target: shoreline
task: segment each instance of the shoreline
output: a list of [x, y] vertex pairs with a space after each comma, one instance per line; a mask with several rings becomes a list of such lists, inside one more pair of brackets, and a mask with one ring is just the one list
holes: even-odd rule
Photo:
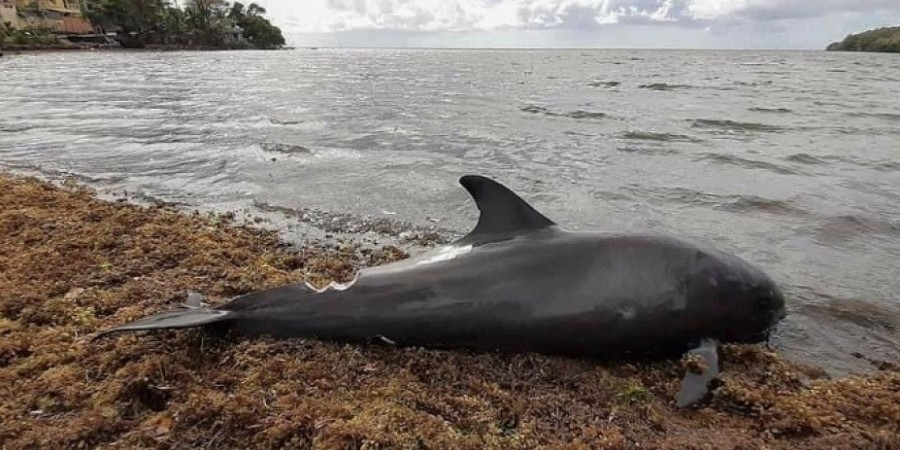
[[0, 280], [0, 448], [157, 447], [273, 448], [278, 447], [353, 448], [687, 448], [900, 448], [900, 368], [889, 363], [871, 375], [831, 379], [819, 369], [792, 363], [757, 346], [725, 346], [721, 386], [700, 409], [681, 411], [672, 405], [683, 370], [679, 361], [601, 362], [529, 354], [523, 355], [332, 343], [301, 339], [281, 341], [214, 337], [198, 331], [139, 334], [90, 341], [97, 332], [183, 301], [186, 290], [202, 292], [212, 304], [257, 289], [306, 280], [318, 285], [351, 279], [358, 268], [403, 259], [408, 251], [390, 245], [368, 250], [355, 245], [290, 247], [273, 232], [238, 226], [229, 217], [186, 213], [168, 207], [99, 200], [92, 191], [77, 186], [0, 173]]
[[38, 47], [22, 46], [5, 46], [0, 49], [0, 54], [7, 55], [38, 53], [61, 52], [174, 52], [178, 51], [195, 52], [230, 51], [286, 51], [295, 50], [295, 47], [286, 47], [279, 49], [234, 48], [202, 47], [157, 46], [149, 46], [142, 48], [104, 47], [95, 47], [58, 45], [56, 46], [42, 46]]

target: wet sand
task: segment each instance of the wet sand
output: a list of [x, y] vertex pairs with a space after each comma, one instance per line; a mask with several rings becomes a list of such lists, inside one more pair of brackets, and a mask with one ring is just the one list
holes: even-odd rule
[[0, 449], [46, 448], [371, 448], [580, 448], [741, 449], [900, 448], [900, 368], [886, 362], [872, 375], [831, 380], [820, 369], [797, 365], [755, 346], [729, 346], [724, 349], [721, 385], [700, 408], [680, 412], [672, 403], [683, 370], [681, 361], [603, 362], [555, 357], [389, 347], [384, 344], [348, 345], [307, 340], [277, 341], [210, 336], [198, 330], [130, 335], [90, 341], [99, 331], [182, 302], [187, 290], [202, 292], [212, 304], [254, 290], [307, 279], [316, 284], [350, 279], [357, 269], [406, 257], [396, 246], [367, 249], [353, 245], [290, 247], [268, 232], [234, 225], [227, 217], [202, 216], [168, 208], [98, 200], [92, 192], [72, 185], [57, 186], [33, 179], [0, 174], [0, 386]]

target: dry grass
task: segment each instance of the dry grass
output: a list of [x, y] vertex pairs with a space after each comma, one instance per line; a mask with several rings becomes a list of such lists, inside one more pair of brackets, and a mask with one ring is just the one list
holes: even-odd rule
[[830, 380], [814, 369], [797, 366], [752, 346], [731, 346], [724, 349], [722, 385], [708, 403], [698, 410], [679, 411], [671, 404], [683, 369], [679, 362], [609, 363], [553, 357], [347, 345], [304, 340], [276, 341], [215, 338], [198, 331], [129, 335], [92, 342], [89, 338], [96, 332], [183, 301], [186, 290], [198, 290], [212, 302], [257, 289], [303, 280], [349, 279], [358, 267], [405, 257], [393, 247], [365, 255], [351, 246], [342, 251], [290, 250], [269, 233], [235, 227], [223, 219], [184, 215], [168, 209], [98, 201], [88, 191], [58, 188], [39, 181], [0, 175], [0, 382], [0, 449], [41, 448], [336, 448], [579, 448], [740, 449], [900, 448], [900, 373], [894, 365], [872, 376]]

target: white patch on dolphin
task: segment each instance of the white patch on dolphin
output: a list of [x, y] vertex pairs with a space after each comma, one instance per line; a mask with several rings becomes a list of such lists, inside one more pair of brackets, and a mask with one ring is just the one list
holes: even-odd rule
[[439, 262], [452, 260], [459, 256], [469, 253], [473, 247], [472, 245], [468, 245], [464, 246], [446, 246], [441, 248], [434, 253], [426, 256], [421, 260], [415, 261], [415, 265], [420, 265], [431, 264]]
[[330, 290], [343, 291], [348, 289], [356, 283], [359, 278], [359, 274], [352, 280], [346, 283], [339, 283], [332, 281], [327, 285], [320, 289], [314, 286], [308, 282], [304, 282], [306, 287], [318, 293], [323, 293]]
[[635, 318], [637, 314], [637, 312], [635, 308], [631, 306], [627, 306], [629, 307], [620, 308], [617, 312], [623, 319], [627, 320], [631, 320]]

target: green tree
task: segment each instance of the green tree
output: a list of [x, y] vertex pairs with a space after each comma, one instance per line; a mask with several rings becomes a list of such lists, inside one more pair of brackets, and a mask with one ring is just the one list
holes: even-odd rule
[[[244, 48], [249, 46], [270, 49], [283, 47], [285, 41], [280, 30], [263, 17], [266, 9], [253, 2], [247, 8], [241, 3], [231, 4], [222, 0], [187, 0], [183, 9], [174, 6], [167, 0], [91, 0], [85, 5], [84, 14], [94, 25], [102, 27], [106, 31], [117, 31], [117, 39], [124, 47], [143, 47], [151, 44], [174, 46], [222, 48]], [[244, 30], [245, 41], [238, 41], [233, 38], [235, 25]]]
[[85, 14], [90, 22], [108, 31], [117, 31], [121, 44], [126, 47], [142, 47], [152, 42], [153, 34], [159, 29], [169, 5], [166, 0], [95, 0], [85, 9]]
[[178, 8], [170, 8], [165, 9], [162, 15], [158, 30], [163, 44], [168, 45], [187, 45], [185, 38], [188, 28], [184, 11]]
[[185, 16], [193, 44], [210, 47], [225, 47], [225, 36], [230, 32], [231, 23], [227, 18], [228, 3], [220, 0], [189, 0], [185, 8]]
[[877, 52], [885, 52], [900, 53], [900, 27], [886, 27], [867, 31], [861, 33], [848, 35], [843, 41], [833, 43], [828, 46], [827, 50], [834, 51], [854, 51]]
[[240, 2], [235, 2], [231, 7], [228, 13], [228, 17], [238, 26], [242, 29], [244, 36], [253, 47], [261, 49], [276, 49], [285, 46], [285, 40], [280, 29], [263, 16], [266, 12], [266, 9], [256, 3], [252, 3], [246, 7]]

